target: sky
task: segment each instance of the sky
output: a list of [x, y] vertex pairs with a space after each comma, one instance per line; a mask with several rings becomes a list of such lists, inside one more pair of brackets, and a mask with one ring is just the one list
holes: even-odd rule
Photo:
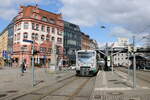
[[[37, 3], [41, 9], [56, 13], [62, 13], [64, 21], [65, 20], [71, 22], [80, 26], [81, 31], [87, 34], [93, 39], [97, 40], [97, 41], [100, 45], [104, 45], [107, 42], [112, 42], [116, 41], [118, 37], [125, 37], [131, 39], [132, 39], [132, 36], [136, 36], [137, 41], [144, 36], [148, 35], [150, 30], [150, 8], [149, 3], [150, 5], [150, 0], [0, 0], [0, 32], [2, 32], [4, 28], [8, 25], [11, 20], [17, 14], [20, 5], [34, 5]], [[105, 26], [105, 28], [101, 28], [101, 26]]]

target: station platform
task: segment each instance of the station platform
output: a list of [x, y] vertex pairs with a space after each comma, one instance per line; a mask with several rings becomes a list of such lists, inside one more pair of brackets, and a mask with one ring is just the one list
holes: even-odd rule
[[142, 87], [137, 85], [136, 88], [133, 88], [133, 82], [128, 80], [127, 74], [117, 71], [112, 71], [114, 72], [109, 71], [107, 72], [103, 71], [99, 71], [96, 78], [95, 87], [91, 96], [90, 100], [150, 100], [150, 88], [148, 87]]

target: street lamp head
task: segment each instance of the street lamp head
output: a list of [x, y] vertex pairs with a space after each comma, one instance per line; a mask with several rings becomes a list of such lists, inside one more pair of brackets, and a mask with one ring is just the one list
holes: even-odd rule
[[101, 26], [101, 28], [105, 29], [106, 27], [105, 26]]

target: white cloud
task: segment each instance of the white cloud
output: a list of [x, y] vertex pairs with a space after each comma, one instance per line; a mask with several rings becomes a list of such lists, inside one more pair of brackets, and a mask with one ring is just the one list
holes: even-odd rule
[[110, 35], [114, 37], [122, 37], [131, 38], [134, 34], [128, 30], [122, 27], [115, 27], [111, 30], [110, 34], [111, 33]]
[[17, 14], [17, 11], [14, 9], [8, 9], [10, 10], [6, 9], [0, 9], [0, 18], [7, 20], [10, 19]]
[[[85, 26], [92, 26], [96, 24], [96, 23], [103, 22], [112, 24], [116, 24], [124, 26], [125, 29], [129, 31], [129, 36], [131, 32], [134, 33], [140, 33], [144, 31], [150, 32], [150, 17], [149, 19], [150, 13], [150, 8], [149, 3], [150, 5], [150, 0], [60, 0], [63, 4], [64, 5], [61, 9], [61, 11], [64, 16], [64, 17], [77, 24]], [[126, 30], [121, 30], [124, 31]]]
[[106, 47], [106, 43], [98, 42], [98, 46], [100, 49], [104, 49]]
[[33, 4], [35, 4], [35, 1], [39, 4], [42, 5], [46, 5], [50, 4], [51, 1], [55, 1], [54, 0], [0, 0], [0, 18], [1, 18], [5, 20], [10, 20], [15, 16], [16, 16], [17, 13], [20, 5]]

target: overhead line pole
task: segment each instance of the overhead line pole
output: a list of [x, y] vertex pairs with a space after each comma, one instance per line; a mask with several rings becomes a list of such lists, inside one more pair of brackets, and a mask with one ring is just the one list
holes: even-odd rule
[[34, 41], [33, 39], [32, 48], [32, 85], [34, 88], [35, 82], [35, 78], [34, 71], [35, 73], [34, 62]]
[[133, 88], [136, 88], [136, 64], [135, 51], [135, 36], [133, 36]]

